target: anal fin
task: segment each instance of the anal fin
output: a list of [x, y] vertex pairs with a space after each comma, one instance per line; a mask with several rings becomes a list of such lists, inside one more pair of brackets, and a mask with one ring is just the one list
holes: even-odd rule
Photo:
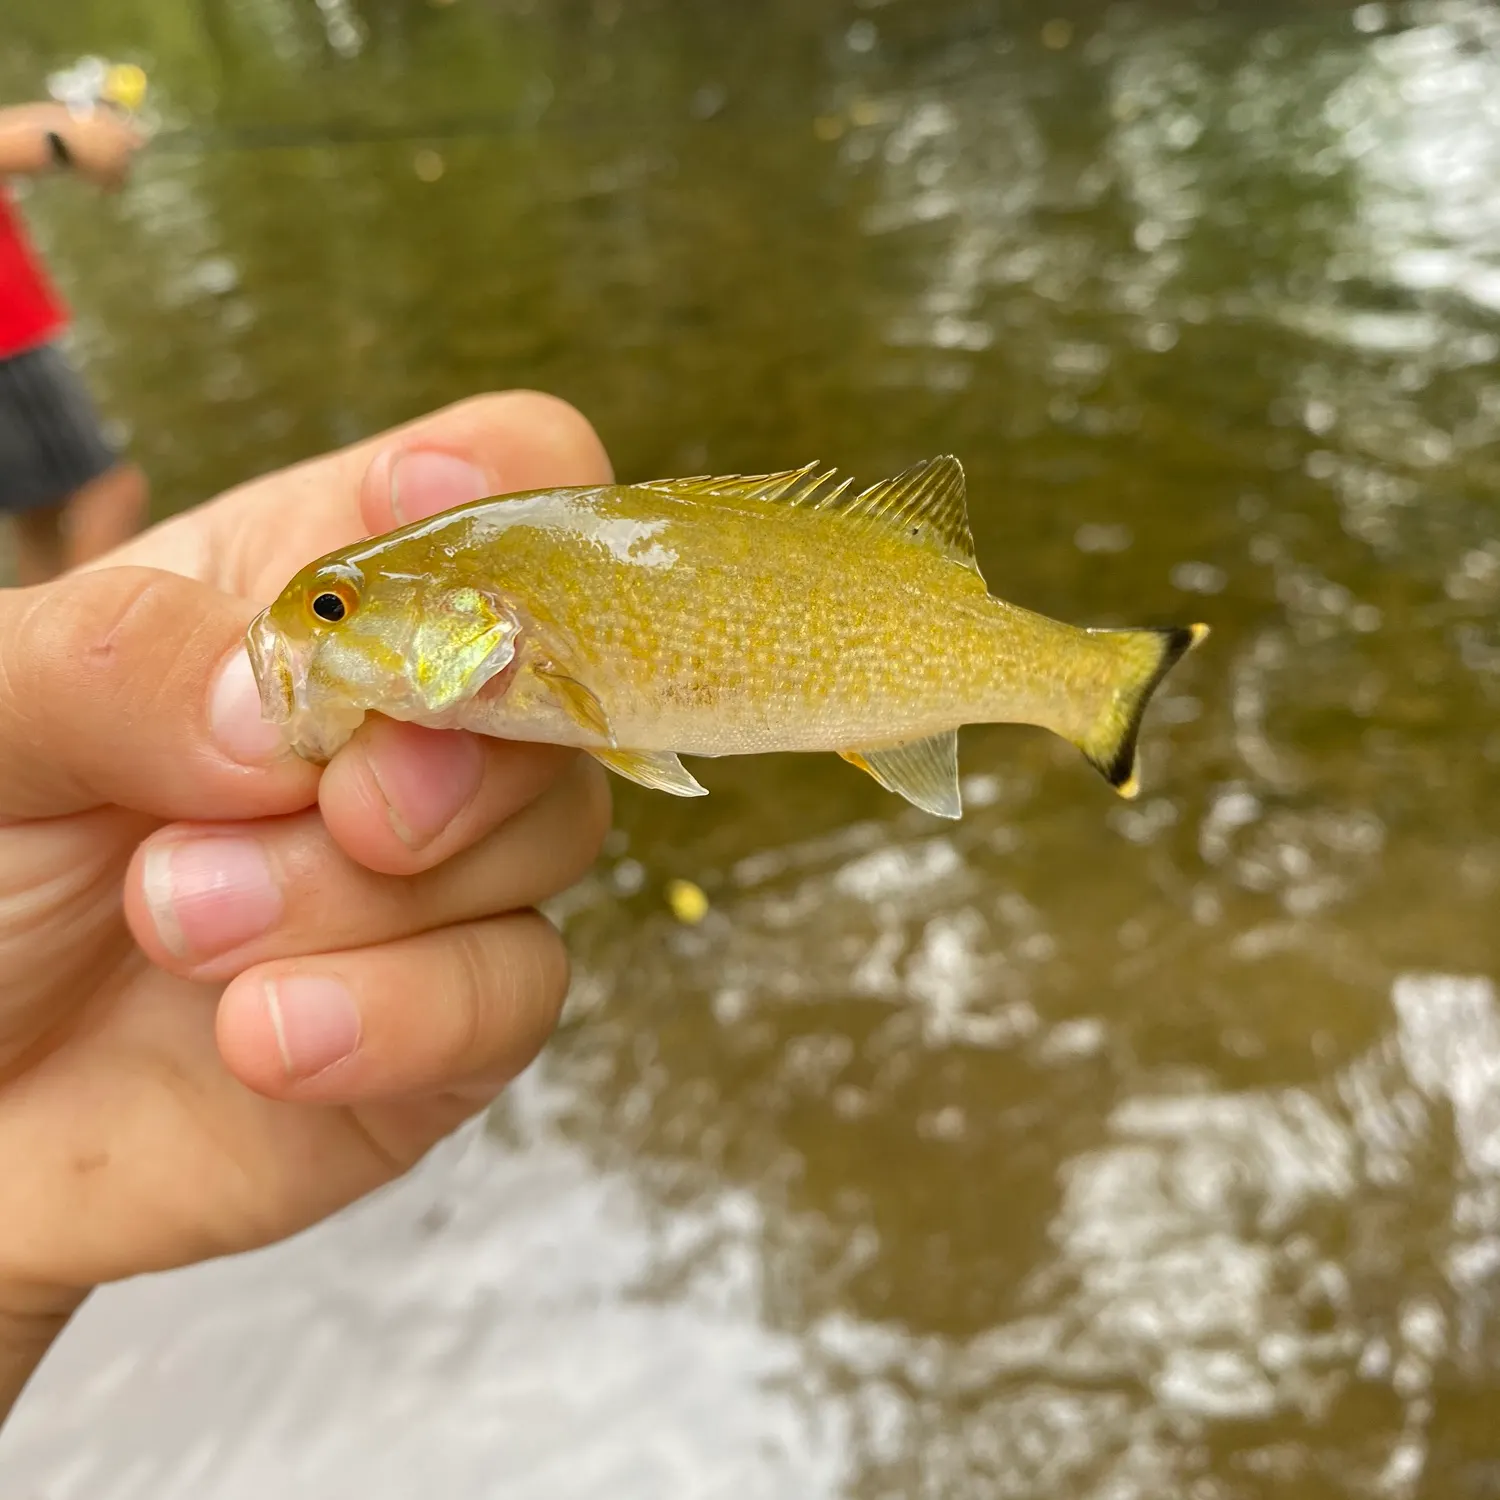
[[676, 754], [669, 752], [640, 752], [636, 751], [593, 749], [588, 752], [618, 775], [647, 787], [683, 797], [704, 796], [708, 793], [684, 767]]
[[848, 750], [839, 752], [845, 760], [865, 771], [882, 786], [935, 816], [958, 820], [962, 814], [962, 802], [958, 781], [957, 731], [950, 730], [898, 746], [872, 750]]

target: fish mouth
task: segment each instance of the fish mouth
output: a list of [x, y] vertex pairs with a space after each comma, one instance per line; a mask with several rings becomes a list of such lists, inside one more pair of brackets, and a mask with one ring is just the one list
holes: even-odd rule
[[350, 703], [320, 702], [315, 713], [309, 692], [312, 645], [287, 636], [271, 619], [269, 607], [256, 616], [246, 630], [246, 647], [261, 702], [262, 718], [281, 727], [284, 741], [296, 755], [316, 765], [326, 764], [365, 718], [365, 710]]
[[283, 727], [291, 722], [296, 708], [295, 679], [290, 651], [285, 637], [272, 623], [268, 607], [255, 617], [246, 631], [246, 647], [260, 697], [263, 719]]

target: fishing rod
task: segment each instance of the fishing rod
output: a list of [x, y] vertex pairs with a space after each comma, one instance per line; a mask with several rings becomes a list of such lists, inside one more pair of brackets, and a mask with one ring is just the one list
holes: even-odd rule
[[135, 64], [115, 64], [90, 55], [48, 77], [48, 94], [76, 114], [84, 115], [101, 108], [121, 112], [144, 131], [154, 152], [250, 151], [369, 144], [407, 140], [432, 140], [515, 135], [535, 126], [551, 101], [553, 89], [548, 84], [543, 97], [506, 112], [473, 112], [420, 121], [330, 121], [257, 124], [162, 126], [143, 110], [149, 86], [145, 71]]
[[282, 123], [167, 127], [150, 134], [151, 153], [176, 151], [193, 154], [319, 148], [412, 141], [424, 142], [470, 138], [502, 138], [520, 135], [540, 123], [541, 110], [518, 110], [503, 114], [478, 114], [419, 120]]
[[[80, 115], [101, 107], [119, 110], [145, 131], [153, 154], [164, 151], [191, 154], [307, 149], [401, 142], [517, 137], [537, 128], [551, 103], [554, 91], [549, 82], [522, 105], [506, 111], [473, 111], [434, 118], [382, 121], [356, 120], [161, 126], [143, 110], [149, 83], [143, 70], [134, 64], [114, 64], [91, 56], [47, 79], [51, 96]], [[725, 100], [722, 89], [703, 89], [689, 102], [688, 111], [694, 120], [709, 120], [722, 111]], [[567, 122], [569, 130], [620, 129], [618, 115], [570, 115]]]

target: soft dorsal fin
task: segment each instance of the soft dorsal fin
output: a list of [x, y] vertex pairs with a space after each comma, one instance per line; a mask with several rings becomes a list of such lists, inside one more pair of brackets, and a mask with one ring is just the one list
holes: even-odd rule
[[913, 541], [934, 548], [977, 574], [979, 570], [967, 516], [965, 479], [961, 463], [949, 454], [919, 462], [897, 475], [869, 487], [840, 506], [843, 513], [907, 533]]
[[700, 476], [682, 479], [653, 481], [643, 486], [682, 498], [744, 500], [805, 508], [833, 510], [853, 521], [905, 533], [915, 543], [929, 547], [979, 574], [967, 515], [964, 472], [956, 457], [945, 455], [921, 461], [890, 479], [880, 481], [854, 496], [845, 496], [852, 481], [847, 477], [837, 481], [837, 470], [813, 462], [799, 469], [764, 475]]

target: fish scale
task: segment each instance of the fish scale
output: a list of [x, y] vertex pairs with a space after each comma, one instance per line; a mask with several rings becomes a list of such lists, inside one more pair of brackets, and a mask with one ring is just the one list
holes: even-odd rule
[[[884, 737], [910, 738], [940, 726], [953, 707], [967, 713], [988, 693], [997, 654], [989, 639], [995, 624], [966, 600], [945, 598], [940, 591], [958, 582], [981, 605], [990, 602], [982, 587], [970, 589], [967, 574], [941, 557], [922, 557], [917, 578], [898, 566], [905, 558], [863, 558], [860, 590], [850, 591], [836, 552], [838, 519], [719, 506], [712, 513], [628, 491], [622, 496], [581, 496], [567, 521], [543, 527], [517, 527], [502, 551], [504, 572], [483, 575], [502, 591], [511, 576], [529, 575], [529, 597], [552, 621], [577, 620], [576, 599], [588, 598], [587, 627], [565, 626], [567, 658], [585, 671], [623, 744], [712, 756], [770, 749], [829, 750]], [[652, 542], [678, 554], [713, 556], [714, 565], [646, 567], [585, 540], [600, 510], [651, 514], [665, 525]], [[757, 546], [777, 559], [774, 574], [754, 556]]]

